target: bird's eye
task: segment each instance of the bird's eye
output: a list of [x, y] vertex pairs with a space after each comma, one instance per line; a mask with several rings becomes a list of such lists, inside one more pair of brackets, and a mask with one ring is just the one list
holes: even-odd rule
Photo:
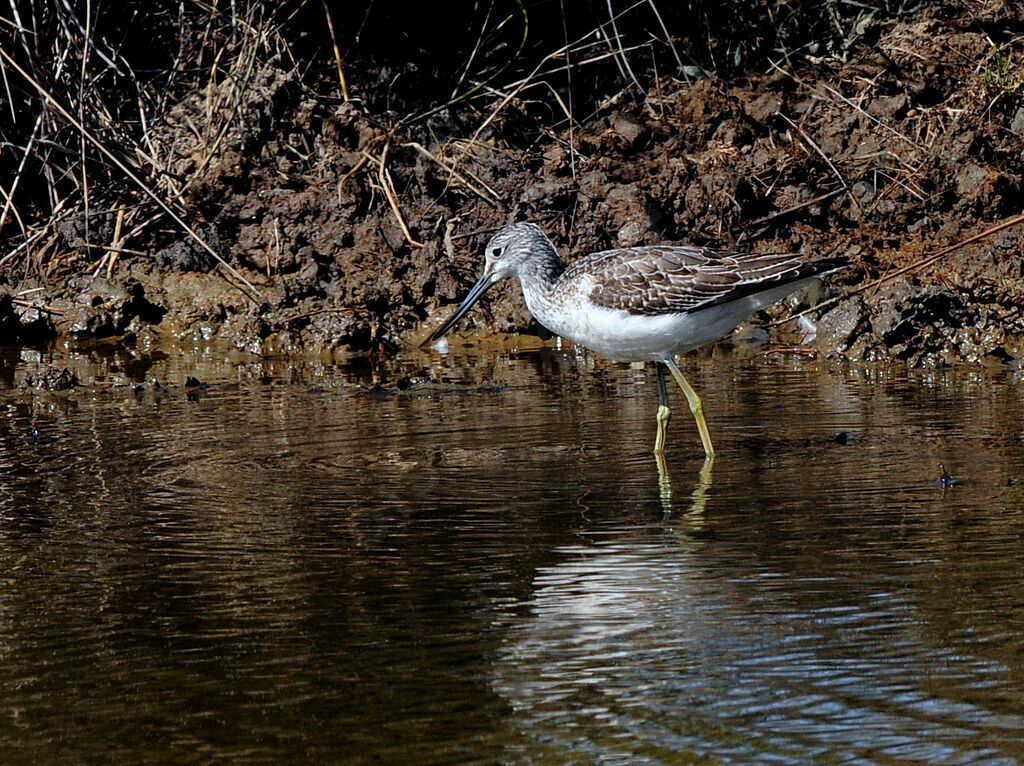
[[498, 247], [497, 247], [493, 249], [492, 250], [492, 257], [496, 257], [495, 258], [499, 257], [502, 253], [502, 248]]

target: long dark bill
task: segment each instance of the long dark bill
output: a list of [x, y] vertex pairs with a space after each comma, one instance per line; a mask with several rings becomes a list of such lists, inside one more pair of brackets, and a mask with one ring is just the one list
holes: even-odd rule
[[477, 282], [462, 302], [454, 314], [419, 345], [423, 346], [432, 343], [447, 334], [469, 311], [472, 307], [497, 280], [493, 279], [493, 275], [485, 275]]

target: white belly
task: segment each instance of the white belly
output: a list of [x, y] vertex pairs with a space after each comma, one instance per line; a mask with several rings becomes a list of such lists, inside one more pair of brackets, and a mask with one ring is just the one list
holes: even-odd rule
[[527, 306], [539, 322], [553, 332], [617, 361], [635, 361], [660, 360], [710, 344], [728, 335], [736, 326], [758, 310], [780, 299], [814, 278], [810, 278], [690, 313], [678, 313], [655, 315], [639, 315], [594, 305], [588, 300], [586, 288], [548, 296], [524, 290]]
[[733, 327], [721, 332], [716, 328], [705, 326], [691, 314], [674, 314], [655, 316], [634, 315], [614, 310], [588, 305], [569, 311], [555, 312], [530, 309], [538, 321], [554, 333], [617, 361], [637, 361], [656, 360], [697, 348], [719, 339]]

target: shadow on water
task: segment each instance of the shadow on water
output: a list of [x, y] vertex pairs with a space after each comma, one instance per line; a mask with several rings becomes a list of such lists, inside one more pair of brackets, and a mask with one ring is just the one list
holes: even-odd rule
[[[1020, 384], [1000, 371], [913, 372], [832, 367], [800, 358], [732, 354], [686, 358], [684, 370], [702, 395], [718, 453], [712, 477], [700, 477], [703, 452], [685, 405], [677, 401], [666, 456], [674, 492], [666, 498], [652, 451], [657, 396], [654, 373], [547, 348], [518, 352], [402, 357], [391, 362], [247, 361], [201, 354], [159, 358], [5, 356], [0, 427], [0, 747], [14, 761], [216, 762], [405, 761], [834, 762], [1013, 763], [1024, 757], [1024, 611], [1019, 573], [1024, 569]], [[25, 376], [53, 364], [72, 366], [89, 385], [58, 394], [25, 389]], [[182, 385], [189, 375], [210, 384], [199, 393]], [[959, 481], [940, 487], [941, 462]]]

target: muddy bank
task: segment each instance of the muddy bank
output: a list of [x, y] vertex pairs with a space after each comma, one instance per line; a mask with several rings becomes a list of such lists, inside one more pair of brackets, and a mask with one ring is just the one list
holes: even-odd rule
[[[850, 257], [855, 265], [832, 280], [832, 291], [861, 286], [1021, 212], [1024, 123], [1022, 19], [1011, 3], [925, 3], [911, 14], [872, 15], [846, 45], [764, 65], [762, 73], [728, 71], [724, 75], [644, 72], [642, 88], [621, 89], [569, 124], [544, 88], [497, 91], [488, 98], [470, 99], [408, 126], [373, 108], [373, 99], [339, 104], [312, 89], [280, 61], [257, 61], [245, 84], [224, 79], [218, 99], [225, 104], [237, 93], [237, 115], [216, 140], [194, 129], [210, 106], [210, 91], [179, 98], [149, 132], [175, 179], [185, 217], [234, 273], [167, 220], [126, 241], [115, 210], [62, 219], [48, 247], [67, 256], [59, 268], [28, 268], [42, 254], [26, 247], [27, 268], [4, 274], [0, 327], [7, 341], [90, 343], [218, 342], [261, 355], [315, 350], [392, 351], [417, 342], [469, 288], [480, 270], [482, 246], [494, 228], [516, 219], [535, 220], [567, 257], [610, 247], [672, 242]], [[1015, 364], [1024, 353], [1022, 227], [1014, 227], [960, 250], [925, 269], [839, 302], [822, 313], [816, 341], [823, 350], [857, 360], [898, 359], [912, 365], [988, 361]], [[494, 291], [466, 322], [466, 332], [539, 332], [512, 285]], [[96, 243], [114, 243], [120, 257], [97, 261]]]

